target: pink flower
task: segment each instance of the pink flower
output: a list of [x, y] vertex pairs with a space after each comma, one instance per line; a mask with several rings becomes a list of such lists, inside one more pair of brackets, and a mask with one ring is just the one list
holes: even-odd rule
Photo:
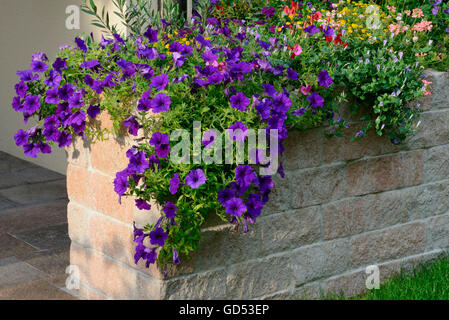
[[306, 96], [309, 94], [312, 88], [312, 86], [310, 85], [306, 85], [308, 86], [301, 86], [301, 93]]
[[295, 45], [293, 48], [293, 54], [296, 56], [300, 55], [302, 53], [302, 49], [300, 45], [296, 44]]

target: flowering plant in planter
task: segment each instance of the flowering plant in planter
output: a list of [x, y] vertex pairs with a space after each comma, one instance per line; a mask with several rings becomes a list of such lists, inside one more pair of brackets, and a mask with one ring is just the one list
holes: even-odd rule
[[[395, 41], [376, 43], [358, 42], [358, 47], [351, 47], [351, 38], [343, 35], [343, 26], [322, 18], [320, 11], [291, 2], [287, 13], [274, 17], [276, 9], [260, 8], [266, 18], [265, 23], [253, 23], [237, 19], [218, 19], [215, 15], [178, 30], [168, 31], [165, 21], [158, 30], [148, 27], [143, 34], [125, 39], [117, 33], [96, 43], [75, 38], [76, 47], [62, 46], [54, 63], [49, 63], [44, 53], [33, 54], [31, 69], [17, 72], [21, 79], [15, 88], [17, 93], [12, 108], [23, 113], [26, 123], [32, 116], [38, 124], [27, 130], [19, 130], [15, 136], [16, 143], [30, 156], [51, 152], [51, 146], [66, 147], [76, 135], [91, 140], [101, 139], [105, 133], [88, 125], [89, 119], [93, 119], [106, 110], [114, 121], [116, 132], [124, 126], [135, 138], [135, 145], [125, 153], [129, 159], [128, 167], [117, 173], [113, 186], [120, 200], [122, 196], [134, 196], [139, 210], [150, 210], [152, 201], [158, 203], [164, 210], [157, 223], [140, 228], [135, 227], [136, 263], [143, 258], [147, 265], [157, 262], [161, 264], [180, 263], [180, 254], [187, 255], [196, 249], [201, 239], [201, 227], [210, 214], [216, 214], [224, 220], [243, 227], [244, 232], [257, 220], [274, 186], [272, 174], [284, 174], [276, 155], [284, 152], [282, 141], [287, 138], [289, 129], [307, 129], [328, 121], [332, 128], [331, 133], [337, 135], [350, 124], [339, 117], [338, 107], [348, 92], [363, 102], [367, 126], [356, 137], [362, 137], [373, 126], [379, 135], [388, 134], [395, 143], [400, 143], [410, 134], [419, 114], [419, 109], [406, 105], [428, 90], [421, 80], [422, 69], [415, 56], [405, 57], [390, 47], [395, 45]], [[260, 139], [268, 148], [251, 148], [252, 129], [264, 133]], [[240, 161], [233, 160], [233, 143], [241, 146]], [[231, 161], [222, 162], [222, 146], [227, 154], [230, 149]], [[193, 130], [193, 144], [189, 131]]]

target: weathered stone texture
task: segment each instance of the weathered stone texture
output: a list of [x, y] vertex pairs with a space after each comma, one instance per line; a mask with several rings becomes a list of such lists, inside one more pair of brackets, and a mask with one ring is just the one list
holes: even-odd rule
[[[123, 197], [121, 205], [113, 189], [114, 174], [127, 166], [125, 151], [134, 141], [126, 135], [95, 143], [84, 143], [78, 139], [72, 147], [67, 148], [68, 168], [67, 174], [69, 235], [72, 241], [71, 264], [80, 267], [81, 288], [75, 294], [85, 299], [318, 299], [327, 294], [342, 292], [348, 297], [366, 291], [366, 266], [379, 265], [381, 282], [402, 269], [410, 270], [419, 263], [433, 260], [449, 246], [449, 74], [428, 70], [434, 93], [421, 101], [424, 110], [418, 132], [404, 146], [396, 146], [372, 132], [363, 140], [350, 142], [348, 138], [356, 133], [360, 125], [355, 121], [343, 138], [325, 139], [324, 134], [327, 128], [322, 127], [304, 132], [291, 132], [285, 143], [284, 165], [286, 178], [274, 177], [275, 187], [262, 215], [246, 234], [223, 221], [212, 218], [205, 225], [202, 242], [189, 261], [183, 257], [181, 266], [167, 268], [167, 275], [156, 265], [146, 269], [143, 261], [134, 265], [133, 221], [138, 227], [157, 221], [162, 209], [153, 202], [151, 211], [140, 211], [135, 208], [133, 199]], [[93, 125], [112, 131], [112, 122], [107, 114], [103, 114]]]

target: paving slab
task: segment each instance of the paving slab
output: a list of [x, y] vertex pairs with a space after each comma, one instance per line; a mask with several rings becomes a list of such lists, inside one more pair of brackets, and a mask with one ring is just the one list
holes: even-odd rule
[[31, 246], [40, 250], [48, 250], [60, 248], [69, 248], [71, 241], [68, 235], [68, 224], [64, 223], [65, 224], [45, 226], [41, 228], [29, 230], [19, 232], [15, 232], [9, 233], [16, 238], [23, 241]]
[[65, 246], [67, 247], [51, 250], [40, 251], [34, 252], [28, 255], [22, 261], [27, 263], [32, 266], [44, 273], [49, 275], [48, 281], [58, 287], [64, 287], [67, 279], [69, 275], [65, 273], [67, 268], [70, 264], [70, 246]]
[[14, 170], [18, 170], [26, 168], [35, 167], [37, 167], [35, 165], [29, 162], [20, 159], [10, 155], [1, 151], [0, 152], [0, 173], [9, 172]]
[[5, 198], [1, 197], [0, 198], [0, 211], [7, 209], [12, 208], [16, 206], [16, 204], [9, 200]]
[[40, 167], [31, 167], [17, 170], [16, 170], [2, 174], [2, 177], [0, 181], [0, 189], [4, 189], [19, 186], [25, 184], [32, 184], [41, 182], [45, 182], [64, 179], [64, 176], [56, 172]]
[[47, 182], [32, 184], [27, 184], [14, 187], [13, 188], [3, 189], [0, 190], [0, 196], [21, 205], [28, 205], [49, 202], [62, 199], [67, 199], [66, 182], [65, 180], [56, 180], [58, 181]]
[[0, 234], [0, 259], [11, 257], [15, 257], [20, 259], [29, 257], [32, 253], [37, 252], [37, 249], [20, 240], [19, 240], [8, 234]]
[[14, 257], [10, 257], [8, 258], [0, 259], [0, 289], [5, 287], [35, 280], [44, 278], [46, 274], [44, 274], [28, 264], [21, 261]]
[[64, 223], [67, 223], [67, 208], [68, 200], [64, 199], [45, 204], [34, 205], [30, 206], [13, 208], [8, 210], [0, 211], [0, 233], [11, 233], [34, 229], [52, 225], [56, 225]]
[[9, 300], [77, 300], [77, 298], [64, 291], [57, 288], [47, 281], [45, 280], [36, 280], [5, 287], [0, 290], [0, 299]]

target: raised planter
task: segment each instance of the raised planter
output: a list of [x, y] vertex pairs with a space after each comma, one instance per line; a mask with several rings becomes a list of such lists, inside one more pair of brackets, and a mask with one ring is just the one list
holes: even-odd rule
[[[204, 239], [194, 257], [168, 272], [167, 278], [156, 266], [146, 270], [142, 261], [137, 267], [134, 263], [133, 220], [139, 226], [160, 216], [155, 205], [150, 213], [136, 210], [133, 199], [123, 199], [122, 206], [118, 204], [112, 182], [116, 173], [127, 166], [126, 150], [132, 144], [129, 137], [114, 138], [91, 145], [78, 141], [67, 150], [69, 163], [67, 181], [70, 203], [68, 207], [69, 231], [72, 240], [71, 253], [71, 264], [79, 267], [81, 286], [77, 294], [86, 299], [207, 299], [278, 298], [298, 297], [319, 298], [323, 293], [343, 291], [347, 296], [365, 291], [366, 266], [375, 264], [379, 267], [381, 281], [402, 268], [435, 258], [449, 246], [449, 73], [429, 71], [433, 95], [423, 102], [424, 111], [419, 131], [404, 147], [393, 146], [387, 139], [372, 134], [358, 142], [335, 138], [328, 140], [324, 135], [325, 128], [318, 128], [302, 133], [291, 133], [285, 147], [284, 165], [286, 170], [286, 179], [275, 178], [275, 190], [262, 216], [247, 234], [235, 231], [233, 226], [210, 220], [203, 230]], [[101, 118], [101, 126], [110, 127], [112, 123], [104, 113]], [[356, 123], [348, 134], [357, 132]]]

